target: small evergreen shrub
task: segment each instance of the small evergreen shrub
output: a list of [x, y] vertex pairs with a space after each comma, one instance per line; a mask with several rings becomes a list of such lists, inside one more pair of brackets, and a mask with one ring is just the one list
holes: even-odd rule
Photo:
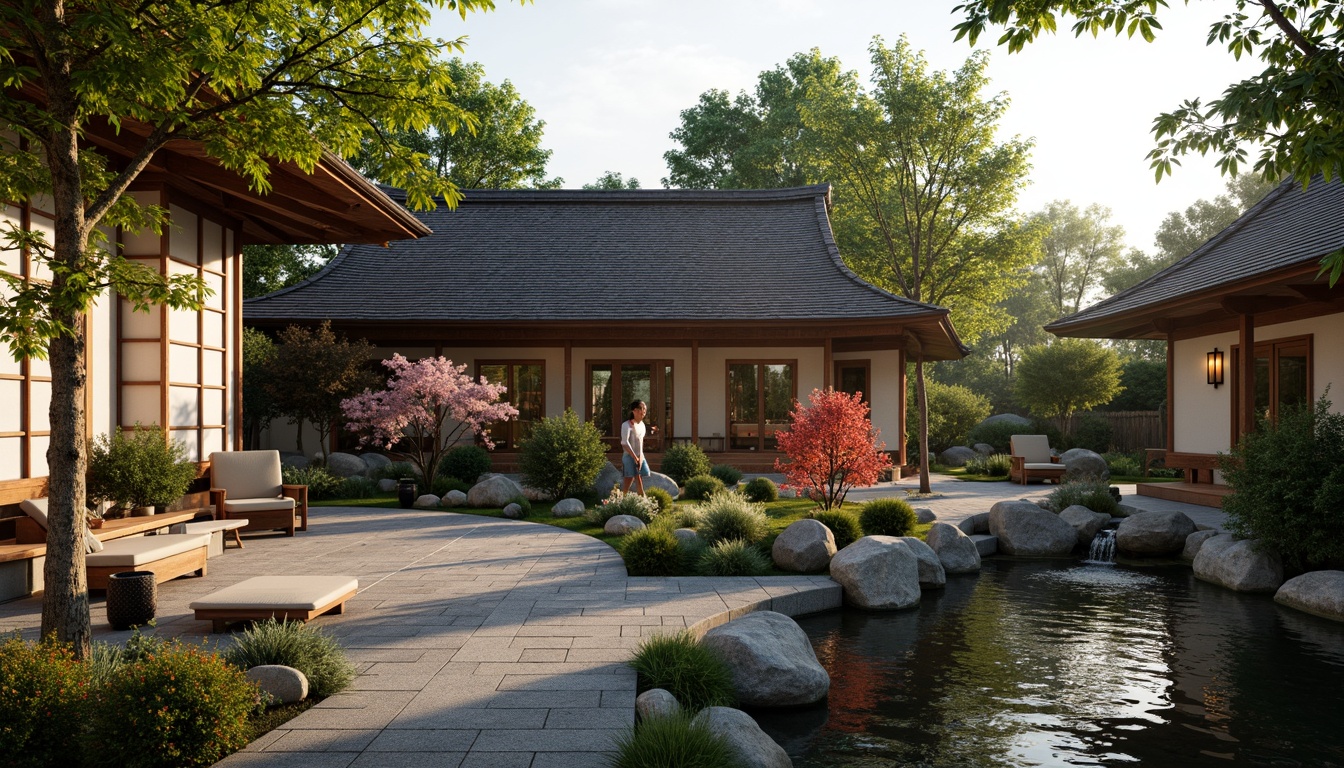
[[616, 753], [610, 764], [616, 768], [733, 768], [742, 764], [738, 756], [723, 737], [713, 732], [706, 725], [693, 723], [691, 714], [686, 713], [646, 720], [617, 738]]
[[434, 480], [431, 489], [431, 493], [442, 498], [455, 489], [466, 494], [473, 485], [454, 477], [446, 477], [441, 475]]
[[604, 526], [608, 520], [617, 515], [631, 515], [646, 523], [652, 522], [659, 512], [657, 502], [650, 498], [633, 492], [623, 493], [618, 490], [613, 490], [610, 496], [597, 505], [587, 510], [585, 515], [588, 520], [600, 526]]
[[852, 513], [837, 509], [814, 512], [811, 517], [825, 525], [830, 529], [834, 537], [837, 549], [842, 549], [862, 537], [863, 533], [858, 518]]
[[917, 521], [913, 508], [902, 499], [875, 499], [864, 504], [861, 510], [859, 520], [864, 535], [907, 536], [911, 534]]
[[518, 504], [522, 511], [523, 516], [526, 517], [532, 515], [532, 506], [531, 501], [522, 495], [516, 495], [509, 500], [505, 506], [509, 504]]
[[522, 441], [519, 462], [524, 485], [550, 493], [553, 499], [563, 499], [577, 494], [591, 487], [604, 466], [608, 464], [605, 445], [593, 423], [580, 421], [572, 409], [567, 409], [561, 416], [544, 418], [534, 423], [531, 436]]
[[297, 467], [286, 465], [281, 465], [282, 481], [286, 484], [306, 485], [308, 489], [308, 496], [310, 500], [318, 500], [338, 498], [343, 484], [344, 479], [331, 473], [324, 467], [320, 465], [311, 465], [307, 467]]
[[711, 467], [709, 459], [698, 445], [689, 444], [685, 445], [673, 445], [665, 451], [661, 466], [661, 472], [669, 476], [680, 486], [684, 486], [689, 479], [695, 476], [709, 474]]
[[754, 543], [765, 537], [769, 531], [768, 519], [760, 505], [751, 503], [739, 495], [721, 491], [711, 496], [701, 505], [701, 517], [696, 531], [710, 545], [725, 541], [740, 540], [750, 543]]
[[742, 478], [743, 474], [738, 468], [725, 464], [718, 464], [712, 466], [709, 473], [713, 477], [717, 478], [723, 483], [725, 487], [730, 489], [735, 488]]
[[1089, 414], [1082, 417], [1072, 436], [1073, 446], [1093, 451], [1099, 453], [1103, 453], [1109, 450], [1113, 435], [1113, 429], [1109, 421], [1104, 417], [1093, 414]]
[[661, 688], [673, 694], [686, 712], [696, 712], [708, 706], [734, 706], [736, 702], [731, 672], [725, 663], [713, 652], [699, 644], [689, 632], [684, 631], [676, 634], [655, 635], [644, 640], [638, 648], [629, 664], [638, 674], [638, 692]]
[[724, 492], [726, 487], [719, 479], [707, 474], [702, 474], [690, 478], [683, 483], [683, 498], [694, 501], [701, 501], [707, 499], [712, 495]]
[[967, 460], [963, 466], [966, 474], [971, 475], [988, 475], [988, 457], [980, 454], [977, 454]]
[[757, 477], [747, 483], [744, 487], [744, 495], [747, 500], [756, 503], [769, 503], [779, 500], [779, 490], [773, 481], [765, 477]]
[[1118, 502], [1111, 496], [1108, 484], [1095, 482], [1074, 482], [1061, 484], [1050, 493], [1046, 500], [1047, 507], [1057, 514], [1072, 505], [1081, 505], [1093, 511], [1114, 516], [1118, 510]]
[[645, 495], [656, 502], [658, 507], [658, 514], [662, 515], [672, 508], [674, 504], [674, 500], [669, 492], [661, 488], [648, 488]]
[[71, 648], [52, 638], [33, 645], [14, 635], [0, 645], [0, 712], [4, 713], [0, 727], [0, 766], [58, 766], [73, 763], [69, 741], [81, 731], [90, 706], [90, 669], [75, 659]]
[[246, 745], [251, 734], [247, 716], [260, 705], [260, 693], [245, 677], [243, 672], [214, 654], [208, 653], [195, 646], [172, 642], [112, 678], [91, 711], [88, 756], [98, 763], [133, 768], [173, 768], [211, 765]]
[[1143, 475], [1142, 462], [1129, 455], [1121, 453], [1106, 454], [1102, 457], [1107, 460], [1109, 473], [1112, 477], [1123, 476], [1139, 476]]
[[739, 539], [718, 542], [706, 548], [698, 560], [697, 571], [700, 575], [714, 577], [743, 576], [762, 576], [770, 573], [771, 561], [756, 546]]
[[481, 475], [490, 472], [492, 468], [492, 460], [489, 453], [485, 448], [475, 445], [465, 445], [452, 448], [445, 453], [440, 462], [439, 475], [454, 478], [470, 485], [475, 483]]
[[629, 576], [651, 576], [662, 577], [679, 575], [682, 567], [683, 555], [676, 537], [664, 527], [658, 526], [632, 532], [623, 537], [619, 548]]
[[282, 665], [296, 668], [308, 678], [310, 695], [326, 697], [342, 691], [353, 681], [356, 672], [337, 640], [325, 631], [297, 621], [290, 622], [271, 619], [254, 624], [237, 637], [234, 645], [226, 651], [225, 658], [229, 663], [242, 670], [261, 665]]
[[188, 459], [186, 449], [181, 442], [167, 437], [158, 424], [143, 428], [138, 422], [130, 434], [118, 428], [111, 436], [103, 434], [90, 444], [88, 455], [87, 486], [89, 498], [108, 500], [126, 508], [172, 504], [182, 497], [198, 474], [198, 466]]

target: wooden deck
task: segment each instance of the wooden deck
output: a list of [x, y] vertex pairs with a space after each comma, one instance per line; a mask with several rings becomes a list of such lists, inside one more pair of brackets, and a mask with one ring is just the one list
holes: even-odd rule
[[1218, 508], [1222, 507], [1223, 499], [1233, 492], [1229, 486], [1210, 483], [1172, 482], [1168, 483], [1136, 483], [1136, 491], [1138, 495]]

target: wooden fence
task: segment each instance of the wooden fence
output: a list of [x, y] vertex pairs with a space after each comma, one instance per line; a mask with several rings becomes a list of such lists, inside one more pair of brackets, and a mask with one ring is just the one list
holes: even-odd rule
[[1163, 448], [1166, 444], [1166, 420], [1164, 411], [1144, 411], [1114, 412], [1098, 411], [1089, 413], [1079, 413], [1072, 416], [1068, 427], [1070, 434], [1075, 434], [1083, 419], [1096, 416], [1106, 419], [1112, 427], [1112, 441], [1110, 449], [1116, 451], [1130, 452], [1150, 448]]

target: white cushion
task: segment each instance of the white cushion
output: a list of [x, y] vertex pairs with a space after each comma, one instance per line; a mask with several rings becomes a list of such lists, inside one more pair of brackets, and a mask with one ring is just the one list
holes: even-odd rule
[[246, 526], [249, 521], [245, 519], [228, 519], [196, 522], [180, 524], [174, 527], [173, 533], [212, 533], [238, 529]]
[[224, 510], [230, 514], [245, 514], [249, 512], [278, 511], [295, 510], [295, 500], [291, 498], [246, 498], [234, 500], [225, 498]]
[[246, 609], [312, 611], [332, 603], [358, 588], [358, 580], [353, 577], [338, 575], [308, 575], [304, 576], [264, 576], [254, 577], [212, 593], [189, 604], [192, 610]]
[[282, 480], [280, 456], [277, 450], [262, 451], [215, 452], [210, 454], [211, 468], [211, 487], [225, 489], [228, 497], [243, 499], [280, 497], [282, 489]]
[[1065, 470], [1065, 465], [1061, 463], [1024, 463], [1023, 467], [1027, 470]]
[[1011, 455], [1024, 457], [1027, 463], [1050, 463], [1051, 454], [1047, 435], [1014, 435], [1010, 437]]
[[85, 530], [85, 542], [86, 554], [92, 554], [104, 551], [104, 545], [91, 531]]
[[91, 567], [130, 567], [144, 565], [175, 555], [195, 549], [208, 547], [210, 540], [209, 534], [170, 534], [153, 536], [135, 536], [120, 538], [106, 543], [102, 552], [87, 555], [86, 564]]
[[39, 524], [46, 530], [47, 526], [48, 498], [41, 498], [39, 499], [25, 499], [20, 503], [20, 507], [25, 513]]

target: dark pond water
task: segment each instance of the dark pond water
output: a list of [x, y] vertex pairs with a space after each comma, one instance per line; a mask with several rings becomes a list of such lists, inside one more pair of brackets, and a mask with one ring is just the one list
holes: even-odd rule
[[1344, 766], [1344, 626], [1276, 606], [1269, 597], [1242, 595], [1194, 580], [1188, 567], [1139, 568], [991, 560], [978, 577], [954, 577], [940, 594], [926, 592], [920, 608], [894, 613], [834, 612], [799, 620], [833, 681], [826, 705], [797, 711], [755, 714], [765, 730], [786, 748], [798, 766], [1173, 766]]

